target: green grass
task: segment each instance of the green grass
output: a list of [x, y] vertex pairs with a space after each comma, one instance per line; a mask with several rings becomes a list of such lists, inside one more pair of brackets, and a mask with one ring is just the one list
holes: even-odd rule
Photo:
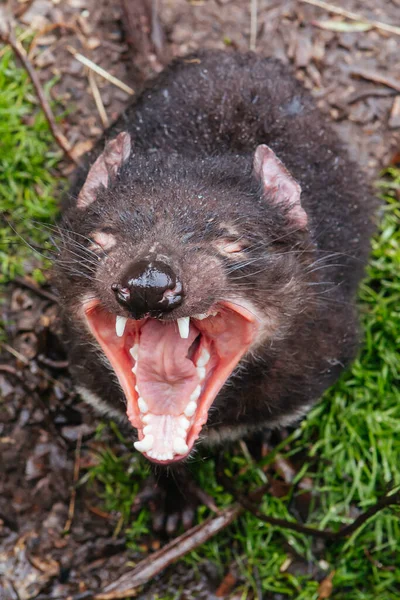
[[[383, 210], [380, 229], [373, 242], [373, 251], [366, 279], [360, 290], [360, 304], [366, 340], [359, 358], [336, 386], [329, 390], [279, 452], [301, 467], [301, 475], [311, 478], [313, 485], [311, 508], [307, 523], [314, 526], [336, 528], [352, 520], [356, 507], [365, 510], [390, 488], [400, 485], [400, 362], [398, 350], [400, 346], [400, 206], [395, 194], [400, 188], [400, 171], [392, 169], [381, 186], [386, 202]], [[260, 584], [266, 599], [274, 593], [300, 600], [317, 600], [319, 580], [334, 570], [332, 598], [340, 600], [394, 600], [400, 598], [400, 562], [397, 551], [400, 538], [399, 509], [384, 509], [349, 539], [329, 544], [321, 544], [306, 536], [267, 525], [247, 513], [230, 527], [184, 559], [194, 569], [204, 560], [214, 561], [222, 577], [234, 561], [242, 577], [240, 591], [243, 599], [250, 598]], [[16, 68], [9, 52], [5, 52], [0, 59], [0, 209], [15, 226], [19, 233], [39, 245], [46, 244], [47, 236], [39, 232], [32, 222], [36, 220], [51, 221], [55, 213], [54, 193], [58, 184], [51, 172], [58, 159], [46, 124], [31, 96], [32, 91], [24, 73]], [[86, 473], [82, 485], [93, 485], [98, 494], [100, 507], [116, 515], [116, 531], [123, 530], [131, 547], [137, 549], [144, 536], [149, 536], [150, 517], [146, 509], [133, 519], [130, 510], [132, 502], [148, 472], [147, 466], [124, 441], [117, 429], [104, 426], [98, 436], [115, 436], [115, 442], [99, 453], [97, 464]], [[0, 225], [0, 261], [3, 278], [20, 272], [26, 261], [32, 261], [31, 253], [8, 228]], [[235, 476], [235, 484], [243, 490], [263, 484], [263, 471], [251, 464], [238, 443], [234, 453], [227, 457], [227, 471]], [[215, 481], [213, 460], [203, 462], [199, 459], [193, 469], [199, 481], [222, 508], [233, 500]], [[291, 507], [298, 500], [296, 492], [282, 498], [266, 496], [262, 508], [269, 515], [292, 520]], [[200, 508], [197, 518], [202, 519], [208, 515], [206, 508]], [[177, 598], [173, 592], [163, 600]], [[293, 563], [282, 571], [289, 558]]]
[[[18, 274], [31, 273], [40, 280], [40, 264], [36, 262], [37, 257], [23, 240], [39, 248], [48, 247], [49, 234], [37, 225], [38, 222], [50, 222], [56, 213], [56, 189], [60, 186], [52, 171], [59, 161], [61, 154], [53, 145], [53, 139], [44, 116], [38, 105], [29, 79], [24, 70], [16, 66], [11, 50], [0, 46], [0, 232], [0, 283]], [[47, 84], [47, 91], [54, 82]]]

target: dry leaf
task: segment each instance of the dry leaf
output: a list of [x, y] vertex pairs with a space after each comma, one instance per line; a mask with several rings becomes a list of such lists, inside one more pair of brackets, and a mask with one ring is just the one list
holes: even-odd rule
[[332, 581], [336, 571], [332, 571], [324, 580], [322, 580], [319, 586], [318, 591], [318, 600], [324, 600], [329, 599], [331, 595], [333, 590], [333, 586]]

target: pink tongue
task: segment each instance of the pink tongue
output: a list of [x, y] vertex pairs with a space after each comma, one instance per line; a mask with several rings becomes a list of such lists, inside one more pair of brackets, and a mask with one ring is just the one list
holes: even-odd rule
[[196, 369], [193, 363], [187, 356], [190, 347], [200, 333], [191, 323], [188, 339], [181, 339], [176, 322], [165, 323], [150, 318], [141, 329], [138, 360], [138, 367], [136, 373], [136, 383], [140, 396], [145, 400], [151, 413], [159, 415], [178, 415], [182, 414], [188, 403], [190, 395], [198, 385], [199, 381]]

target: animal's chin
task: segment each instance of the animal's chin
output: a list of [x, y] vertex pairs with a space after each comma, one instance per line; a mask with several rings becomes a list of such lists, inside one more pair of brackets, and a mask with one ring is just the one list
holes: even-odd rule
[[229, 302], [221, 302], [211, 308], [207, 314], [181, 319], [178, 328], [178, 321], [163, 321], [152, 318], [137, 320], [123, 318], [107, 311], [97, 299], [84, 302], [83, 310], [87, 324], [112, 366], [126, 397], [127, 403], [127, 415], [133, 427], [137, 428], [139, 441], [134, 446], [151, 461], [166, 464], [179, 461], [188, 456], [208, 418], [208, 413], [219, 391], [255, 339], [258, 328], [257, 318], [246, 309]]

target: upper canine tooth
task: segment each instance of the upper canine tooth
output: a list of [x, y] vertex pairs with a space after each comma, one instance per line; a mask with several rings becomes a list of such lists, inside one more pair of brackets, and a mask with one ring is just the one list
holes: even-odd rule
[[122, 337], [125, 329], [126, 323], [128, 319], [125, 317], [117, 315], [116, 318], [116, 334], [118, 337]]
[[189, 317], [185, 317], [177, 319], [177, 323], [181, 339], [186, 339], [189, 337], [190, 319]]
[[210, 358], [210, 355], [206, 348], [203, 348], [197, 362], [197, 367], [204, 367], [208, 362]]

